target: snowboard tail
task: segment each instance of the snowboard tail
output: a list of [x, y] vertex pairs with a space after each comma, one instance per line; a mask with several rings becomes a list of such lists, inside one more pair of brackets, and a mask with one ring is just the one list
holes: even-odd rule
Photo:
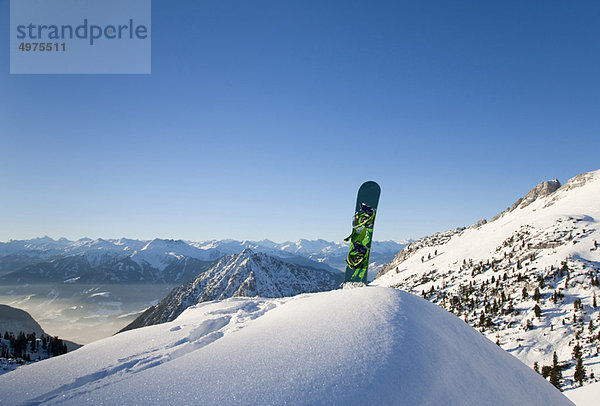
[[347, 264], [345, 276], [345, 282], [358, 282], [367, 283], [369, 259], [375, 219], [380, 193], [380, 186], [375, 182], [369, 181], [362, 184], [358, 192], [355, 211], [352, 224], [352, 233], [344, 240], [350, 242], [349, 252], [346, 261]]

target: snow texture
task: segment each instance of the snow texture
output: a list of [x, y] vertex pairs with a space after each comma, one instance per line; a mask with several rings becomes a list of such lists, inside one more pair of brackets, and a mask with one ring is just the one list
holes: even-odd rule
[[600, 401], [600, 381], [592, 384], [576, 389], [565, 392], [565, 395], [578, 406], [597, 406]]
[[479, 405], [483, 404], [564, 405], [573, 404], [550, 384], [515, 358], [503, 351], [459, 319], [418, 297], [395, 289], [375, 287], [364, 287], [278, 299], [236, 298], [204, 303], [190, 308], [172, 322], [123, 333], [88, 345], [72, 353], [23, 367], [0, 377], [1, 397], [6, 405], [34, 404], [136, 404], [153, 405], [178, 404], [336, 404]]

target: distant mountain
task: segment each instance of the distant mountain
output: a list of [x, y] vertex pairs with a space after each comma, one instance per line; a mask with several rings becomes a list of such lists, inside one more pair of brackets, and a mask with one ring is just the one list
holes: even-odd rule
[[326, 291], [336, 288], [343, 280], [343, 273], [333, 273], [322, 270], [288, 263], [263, 253], [256, 253], [246, 247], [241, 253], [228, 256], [221, 259], [211, 268], [197, 277], [194, 281], [176, 288], [165, 298], [156, 305], [148, 309], [140, 316], [121, 331], [162, 323], [173, 320], [183, 312], [189, 306], [203, 302], [234, 297], [259, 297], [273, 298], [293, 296], [302, 293]]
[[557, 353], [564, 378], [562, 386], [567, 389], [575, 386], [576, 346], [580, 349], [587, 376], [583, 383], [590, 382], [600, 375], [600, 281], [600, 170], [579, 175], [562, 185], [556, 179], [541, 183], [489, 222], [482, 221], [469, 228], [459, 228], [410, 242], [379, 274], [374, 284], [394, 287], [419, 294], [460, 317], [531, 367], [536, 363], [539, 370], [552, 364], [553, 352]]
[[[216, 240], [192, 243], [190, 244], [201, 249], [213, 252], [217, 252], [216, 256], [238, 253], [247, 248], [281, 258], [288, 262], [313, 266], [315, 263], [307, 263], [305, 259], [321, 264], [323, 268], [328, 267], [343, 271], [346, 266], [345, 260], [348, 253], [348, 242], [332, 242], [320, 239], [311, 240], [303, 239], [293, 242], [289, 241], [278, 243], [266, 239], [259, 241]], [[380, 241], [374, 241], [370, 259], [373, 276], [381, 266], [389, 262], [408, 242]]]
[[[5, 305], [0, 305], [0, 375], [14, 370], [25, 364], [29, 364], [33, 362], [45, 359], [72, 351], [81, 347], [81, 345], [54, 337], [49, 336], [33, 318], [30, 314], [23, 310]], [[3, 403], [7, 400], [3, 397]]]
[[[65, 239], [55, 240], [47, 237], [37, 239], [0, 243], [0, 280], [6, 283], [133, 283], [181, 283], [193, 279], [216, 261], [224, 256], [240, 253], [245, 249], [262, 252], [281, 259], [288, 263], [335, 272], [344, 269], [348, 247], [346, 243], [328, 242], [324, 240], [300, 240], [296, 242], [277, 243], [267, 240], [257, 242], [228, 240], [197, 242], [178, 240], [155, 239], [150, 241], [142, 241], [127, 239], [96, 240], [86, 239], [71, 241]], [[380, 242], [374, 241], [371, 257], [372, 276], [385, 263], [390, 261], [404, 245], [390, 241]]]
[[16, 336], [19, 332], [34, 333], [39, 337], [45, 333], [42, 328], [33, 318], [30, 314], [23, 310], [9, 306], [0, 304], [0, 334], [4, 334], [6, 332], [12, 333]]
[[[7, 332], [15, 336], [16, 337], [20, 332], [24, 332], [26, 334], [35, 333], [39, 339], [43, 335], [50, 336], [42, 328], [36, 320], [27, 312], [23, 310], [9, 306], [0, 304], [0, 336], [3, 336]], [[70, 352], [82, 346], [80, 345], [69, 341], [63, 340]]]

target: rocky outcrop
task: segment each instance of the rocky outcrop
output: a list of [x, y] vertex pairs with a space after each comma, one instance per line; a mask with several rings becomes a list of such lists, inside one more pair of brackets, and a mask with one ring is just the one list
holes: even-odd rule
[[208, 301], [225, 299], [232, 297], [263, 297], [272, 298], [293, 296], [303, 293], [327, 291], [336, 288], [342, 282], [343, 274], [288, 263], [263, 253], [256, 253], [246, 248], [241, 253], [225, 257], [207, 271], [202, 273], [193, 281], [175, 288], [169, 295], [156, 305], [151, 307], [121, 331], [162, 323], [174, 320], [189, 306]]
[[491, 219], [490, 222], [494, 221], [513, 211], [518, 208], [522, 209], [528, 206], [535, 201], [541, 198], [544, 198], [552, 194], [561, 187], [560, 182], [556, 179], [551, 180], [543, 182], [539, 184], [532, 189], [522, 198], [520, 198], [508, 208]]

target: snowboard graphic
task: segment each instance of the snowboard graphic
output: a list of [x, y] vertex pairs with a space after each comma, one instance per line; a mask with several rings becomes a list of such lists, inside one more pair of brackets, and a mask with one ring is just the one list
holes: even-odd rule
[[345, 282], [358, 282], [367, 283], [367, 275], [374, 224], [380, 193], [380, 187], [376, 182], [368, 181], [361, 185], [358, 192], [355, 212], [352, 224], [353, 227], [351, 235], [346, 238], [345, 241], [350, 241], [350, 246], [348, 255], [346, 260], [347, 264], [345, 278]]

